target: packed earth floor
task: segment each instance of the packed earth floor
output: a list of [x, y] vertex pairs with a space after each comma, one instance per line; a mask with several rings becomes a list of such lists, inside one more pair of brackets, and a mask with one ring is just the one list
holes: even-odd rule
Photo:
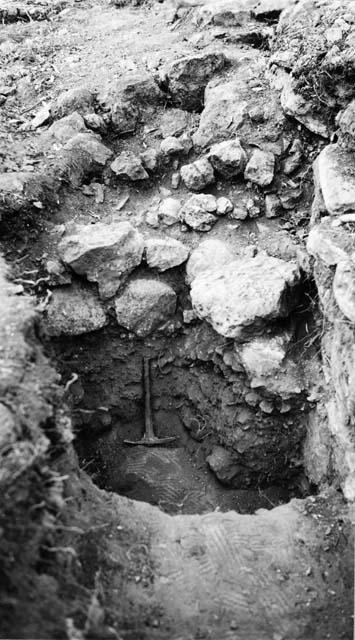
[[[0, 320], [0, 638], [151, 640], [337, 640], [353, 638], [353, 556], [352, 507], [355, 494], [355, 12], [352, 0], [215, 0], [211, 2], [41, 1], [0, 0], [0, 223], [1, 243], [0, 288], [2, 314]], [[150, 416], [157, 443], [141, 442]]]

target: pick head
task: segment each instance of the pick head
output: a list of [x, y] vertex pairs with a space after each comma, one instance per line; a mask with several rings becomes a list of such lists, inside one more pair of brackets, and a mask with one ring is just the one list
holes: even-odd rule
[[144, 436], [143, 438], [137, 441], [125, 440], [124, 441], [125, 444], [133, 445], [154, 446], [159, 446], [165, 444], [171, 443], [177, 439], [175, 436], [169, 437], [164, 437], [160, 438], [155, 436], [153, 437], [148, 437]]

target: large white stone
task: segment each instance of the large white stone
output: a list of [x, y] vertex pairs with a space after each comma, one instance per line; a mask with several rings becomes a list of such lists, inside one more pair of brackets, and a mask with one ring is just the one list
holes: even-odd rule
[[344, 213], [348, 211], [355, 211], [355, 154], [346, 151], [342, 149], [337, 145], [328, 145], [322, 151], [318, 157], [315, 166], [316, 179], [319, 181], [321, 191], [327, 211], [332, 215], [336, 215]]
[[196, 277], [192, 282], [191, 289], [191, 296], [193, 308], [199, 317], [208, 321], [218, 333], [226, 337], [237, 338], [242, 334], [244, 327], [275, 319], [279, 317], [286, 317], [297, 302], [296, 292], [293, 290], [299, 281], [300, 275], [297, 266], [293, 263], [274, 258], [261, 253], [253, 258], [236, 260], [222, 267], [209, 270]]
[[355, 151], [355, 100], [353, 100], [347, 107], [344, 111], [339, 114], [337, 118], [337, 122], [339, 127], [339, 144], [344, 148], [350, 151]]
[[175, 313], [177, 300], [174, 290], [167, 284], [158, 280], [146, 278], [141, 278], [129, 283], [121, 295], [115, 299], [115, 307], [117, 323], [140, 337], [144, 337], [148, 335], [162, 324]]
[[338, 263], [335, 274], [333, 284], [333, 290], [335, 299], [339, 308], [350, 322], [355, 323], [355, 264], [349, 260], [346, 261], [342, 261]]
[[214, 270], [230, 263], [234, 260], [234, 257], [228, 246], [221, 240], [211, 238], [206, 240], [199, 244], [197, 248], [193, 250], [187, 263], [186, 268], [186, 279], [187, 283], [191, 283], [196, 277], [207, 271]]
[[110, 224], [98, 223], [94, 225], [78, 225], [75, 231], [63, 239], [59, 246], [59, 254], [65, 264], [69, 265], [78, 275], [86, 276], [88, 280], [98, 283], [101, 297], [106, 298], [113, 296], [131, 271], [141, 263], [144, 245], [142, 236], [127, 222], [119, 222]]
[[[336, 265], [338, 262], [346, 260], [351, 252], [346, 250], [353, 244], [347, 234], [343, 229], [333, 228], [329, 222], [333, 218], [326, 217], [319, 224], [312, 227], [307, 240], [307, 249], [308, 253], [319, 259], [329, 266]], [[346, 246], [349, 242], [349, 247]]]

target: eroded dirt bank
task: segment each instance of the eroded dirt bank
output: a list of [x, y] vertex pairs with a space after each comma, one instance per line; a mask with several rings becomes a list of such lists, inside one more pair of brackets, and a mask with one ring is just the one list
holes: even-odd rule
[[[108, 3], [4, 6], [2, 10], [0, 112], [2, 143], [0, 173], [2, 258], [1, 377], [1, 473], [2, 499], [0, 531], [1, 614], [0, 633], [2, 638], [235, 639], [352, 638], [353, 570], [351, 506], [354, 495], [354, 253], [354, 9], [351, 2], [212, 2], [190, 10], [180, 9], [173, 25], [168, 4], [116, 5]], [[143, 358], [150, 361], [153, 424], [158, 435], [177, 437], [171, 444], [152, 448], [124, 443], [141, 438], [144, 426]]]

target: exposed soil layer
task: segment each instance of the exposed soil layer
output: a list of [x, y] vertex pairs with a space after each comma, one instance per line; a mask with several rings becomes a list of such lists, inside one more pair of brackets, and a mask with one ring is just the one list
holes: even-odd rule
[[[302, 469], [302, 443], [306, 430], [307, 412], [303, 410], [301, 420], [296, 407], [293, 415], [265, 417], [245, 403], [242, 397], [250, 390], [243, 375], [238, 377], [224, 366], [221, 356], [211, 359], [217, 344], [222, 342], [213, 332], [198, 327], [193, 331], [171, 338], [154, 338], [145, 342], [133, 340], [113, 328], [80, 339], [58, 340], [54, 344], [64, 380], [70, 380], [73, 372], [79, 376], [79, 381], [72, 384], [66, 398], [72, 406], [73, 423], [78, 432], [77, 447], [84, 469], [93, 476], [100, 487], [156, 504], [169, 513], [201, 513], [218, 508], [223, 511], [234, 509], [241, 513], [254, 511], [260, 507], [269, 508], [312, 490]], [[228, 431], [239, 426], [246, 435], [244, 449], [240, 436], [235, 454], [242, 461], [239, 476], [232, 483], [234, 488], [222, 486], [209, 469], [206, 459], [217, 442], [228, 444]], [[155, 449], [125, 445], [124, 440], [140, 440], [144, 429], [144, 407], [142, 377], [142, 357], [152, 357], [152, 409], [156, 431], [159, 436], [176, 436], [176, 443]], [[268, 441], [264, 442], [264, 429], [268, 431]], [[259, 423], [259, 440], [255, 435]], [[251, 429], [254, 436], [248, 438]], [[268, 455], [267, 446], [273, 454]]]

